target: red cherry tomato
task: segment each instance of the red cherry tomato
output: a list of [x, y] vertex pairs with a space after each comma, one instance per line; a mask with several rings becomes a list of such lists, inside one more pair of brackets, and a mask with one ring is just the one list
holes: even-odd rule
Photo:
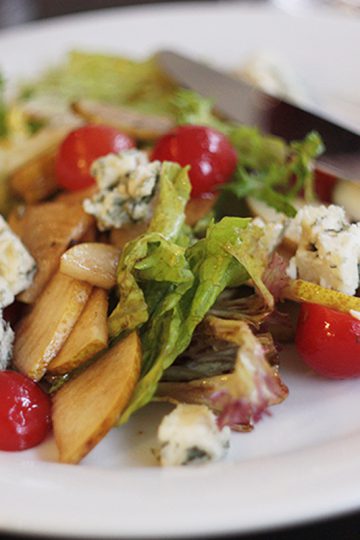
[[38, 385], [24, 375], [13, 371], [2, 371], [0, 374], [0, 450], [15, 451], [27, 449], [37, 445], [44, 439], [49, 429], [50, 423], [51, 404], [50, 399], [40, 388]]
[[321, 375], [332, 378], [344, 378], [360, 376], [360, 321], [349, 314], [341, 312], [315, 304], [302, 304], [298, 321], [296, 335], [296, 345], [301, 357], [312, 369]]
[[195, 197], [205, 193], [214, 191], [217, 185], [226, 182], [235, 170], [237, 159], [236, 151], [225, 136], [216, 130], [211, 128], [195, 125], [184, 125], [176, 128], [161, 138], [157, 143], [153, 151], [152, 156], [152, 160], [169, 161], [173, 161], [178, 163], [182, 166], [190, 165], [191, 167], [189, 174], [192, 186], [192, 196]]
[[130, 137], [114, 128], [109, 126], [97, 124], [90, 124], [81, 127], [71, 132], [64, 140], [61, 145], [57, 156], [55, 165], [57, 181], [60, 186], [70, 190], [77, 190], [86, 188], [94, 184], [95, 180], [90, 174], [90, 168], [94, 160], [111, 152], [116, 153], [135, 147], [135, 143]]

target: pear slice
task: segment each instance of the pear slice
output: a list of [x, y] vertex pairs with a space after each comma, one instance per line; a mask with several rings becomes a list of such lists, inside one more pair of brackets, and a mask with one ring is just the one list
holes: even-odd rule
[[16, 227], [21, 232], [20, 237], [25, 246], [34, 258], [37, 264], [37, 271], [31, 286], [19, 295], [18, 299], [25, 303], [34, 303], [57, 270], [60, 262], [60, 258], [71, 243], [79, 241], [93, 223], [92, 217], [85, 213], [81, 207], [69, 206], [64, 203], [52, 202], [31, 206], [27, 206], [23, 215], [18, 220]]
[[62, 273], [57, 272], [45, 289], [29, 314], [22, 319], [16, 329], [13, 353], [13, 363], [16, 368], [34, 380], [40, 380], [44, 374], [50, 361], [56, 356], [68, 337], [88, 300], [92, 289], [91, 285], [71, 278]]
[[134, 331], [124, 339], [118, 342], [85, 370], [65, 384], [54, 396], [52, 417], [55, 440], [58, 448], [60, 463], [76, 464], [96, 446], [115, 424], [120, 415], [127, 405], [132, 395], [140, 374], [141, 358], [141, 345], [137, 335]]
[[137, 111], [129, 107], [120, 106], [87, 99], [82, 99], [72, 105], [73, 111], [87, 121], [93, 123], [99, 123], [112, 126], [129, 135], [141, 140], [150, 140], [159, 138], [175, 126], [171, 118], [165, 116], [145, 114]]
[[107, 311], [108, 307], [108, 293], [104, 289], [98, 288], [94, 288], [87, 303], [68, 338], [56, 357], [50, 363], [48, 367], [48, 371], [53, 374], [64, 374], [78, 367], [94, 356], [98, 352], [107, 347], [108, 343]]
[[325, 288], [317, 284], [300, 279], [291, 281], [284, 289], [282, 293], [283, 298], [302, 303], [305, 302], [317, 304], [346, 313], [353, 311], [360, 312], [360, 298], [358, 297], [350, 296], [334, 290]]
[[26, 203], [31, 204], [37, 203], [49, 197], [58, 191], [59, 187], [56, 181], [55, 174], [55, 160], [57, 152], [57, 147], [52, 147], [27, 162], [16, 170], [10, 177], [10, 184], [13, 191], [23, 199]]

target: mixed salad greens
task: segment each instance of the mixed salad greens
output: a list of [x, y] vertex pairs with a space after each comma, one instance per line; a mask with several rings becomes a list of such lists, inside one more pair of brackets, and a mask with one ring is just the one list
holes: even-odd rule
[[[182, 464], [220, 457], [228, 444], [228, 428], [249, 431], [271, 406], [284, 400], [289, 392], [279, 376], [279, 343], [296, 340], [299, 352], [313, 368], [335, 377], [359, 375], [360, 300], [355, 294], [360, 282], [345, 284], [346, 272], [335, 242], [352, 250], [351, 266], [360, 262], [360, 226], [349, 222], [342, 208], [322, 205], [318, 199], [315, 178], [315, 161], [324, 149], [320, 134], [314, 132], [291, 144], [251, 127], [235, 124], [216, 116], [211, 100], [175, 86], [158, 68], [153, 58], [138, 62], [124, 58], [74, 51], [62, 65], [21, 86], [18, 95], [9, 103], [3, 97], [4, 81], [0, 79], [0, 156], [3, 161], [1, 206], [10, 226], [4, 225], [5, 233], [19, 237], [34, 259], [38, 270], [17, 295], [14, 344], [3, 356], [0, 391], [12, 393], [2, 376], [17, 377], [17, 390], [35, 383], [19, 379], [21, 373], [37, 382], [53, 401], [52, 412], [47, 401], [35, 423], [38, 437], [18, 441], [16, 425], [0, 426], [0, 448], [18, 449], [35, 445], [45, 434], [51, 417], [61, 462], [78, 463], [112, 426], [126, 423], [136, 411], [155, 399], [180, 404], [159, 430], [162, 464]], [[347, 370], [341, 371], [328, 353], [334, 345], [323, 340], [320, 351], [316, 339], [323, 321], [333, 324], [337, 342], [349, 340]], [[305, 256], [323, 261], [319, 275], [302, 279], [300, 259]], [[302, 305], [296, 332], [286, 307], [289, 301]], [[0, 274], [6, 278], [2, 265], [19, 274], [20, 258], [6, 262], [7, 253], [1, 253]], [[319, 311], [317, 327], [309, 328], [306, 321]], [[339, 286], [327, 275], [337, 271]], [[321, 363], [310, 353], [315, 348]]]

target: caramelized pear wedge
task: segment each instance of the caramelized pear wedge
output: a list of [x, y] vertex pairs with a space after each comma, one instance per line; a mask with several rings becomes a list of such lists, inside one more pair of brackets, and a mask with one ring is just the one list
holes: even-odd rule
[[132, 240], [145, 233], [148, 227], [149, 223], [144, 221], [139, 222], [131, 224], [124, 225], [123, 227], [117, 229], [115, 228], [110, 230], [110, 242], [118, 248], [122, 249], [126, 243]]
[[83, 99], [72, 104], [72, 110], [87, 121], [93, 123], [99, 123], [112, 126], [129, 135], [139, 140], [152, 140], [157, 139], [174, 127], [174, 123], [171, 118], [164, 116], [145, 114], [124, 106], [118, 106], [86, 99]]
[[293, 280], [283, 289], [282, 294], [283, 298], [302, 303], [303, 302], [318, 304], [323, 306], [343, 312], [348, 313], [351, 311], [360, 311], [360, 298], [358, 297], [350, 296], [340, 292], [322, 287], [317, 284], [302, 280]]
[[59, 188], [55, 176], [55, 159], [57, 151], [57, 147], [53, 147], [35, 157], [17, 169], [10, 177], [10, 185], [15, 194], [21, 197], [26, 203], [31, 204], [37, 203], [53, 195]]
[[118, 248], [108, 244], [92, 242], [75, 245], [62, 255], [60, 263], [60, 271], [74, 278], [88, 282], [92, 285], [106, 289], [112, 288], [116, 283], [116, 273], [120, 252]]
[[55, 440], [59, 451], [59, 459], [61, 463], [75, 464], [81, 461], [112, 428], [130, 400], [140, 374], [141, 358], [141, 345], [137, 335], [134, 331], [124, 339], [118, 342], [85, 370], [65, 384], [54, 396], [52, 417]]
[[35, 381], [40, 380], [45, 373], [49, 363], [57, 355], [73, 328], [90, 296], [92, 288], [89, 284], [79, 281], [57, 272], [44, 291], [28, 315], [22, 319], [16, 329], [13, 353], [13, 363], [16, 368]]
[[17, 297], [24, 303], [33, 303], [44, 289], [51, 278], [58, 269], [61, 256], [72, 242], [77, 242], [82, 238], [93, 222], [93, 218], [84, 212], [81, 207], [69, 206], [63, 203], [50, 202], [27, 207], [17, 225], [17, 229], [21, 231], [20, 238], [37, 263], [37, 270], [32, 285]]
[[94, 288], [87, 303], [69, 336], [57, 355], [50, 363], [48, 367], [48, 372], [55, 374], [64, 374], [71, 371], [84, 363], [96, 354], [107, 347], [108, 343], [108, 333], [107, 318], [108, 302], [107, 291], [100, 288]]

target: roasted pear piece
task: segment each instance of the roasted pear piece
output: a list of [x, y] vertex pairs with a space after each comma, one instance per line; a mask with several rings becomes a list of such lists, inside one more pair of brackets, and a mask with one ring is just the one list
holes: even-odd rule
[[104, 289], [98, 288], [94, 288], [87, 303], [69, 336], [57, 355], [50, 363], [48, 367], [48, 371], [53, 374], [64, 374], [71, 371], [84, 363], [101, 350], [106, 348], [108, 344], [107, 311], [108, 307], [108, 293]]
[[16, 368], [34, 380], [40, 380], [45, 373], [48, 365], [53, 358], [57, 355], [73, 328], [89, 298], [92, 288], [89, 284], [79, 281], [57, 272], [44, 291], [28, 315], [22, 319], [16, 329], [13, 356], [13, 362]]
[[59, 458], [62, 463], [76, 464], [95, 447], [114, 425], [128, 403], [140, 375], [141, 355], [141, 345], [137, 334], [133, 332], [124, 339], [119, 341], [86, 369], [66, 383], [54, 396], [53, 411], [52, 419], [55, 439], [59, 452]]

